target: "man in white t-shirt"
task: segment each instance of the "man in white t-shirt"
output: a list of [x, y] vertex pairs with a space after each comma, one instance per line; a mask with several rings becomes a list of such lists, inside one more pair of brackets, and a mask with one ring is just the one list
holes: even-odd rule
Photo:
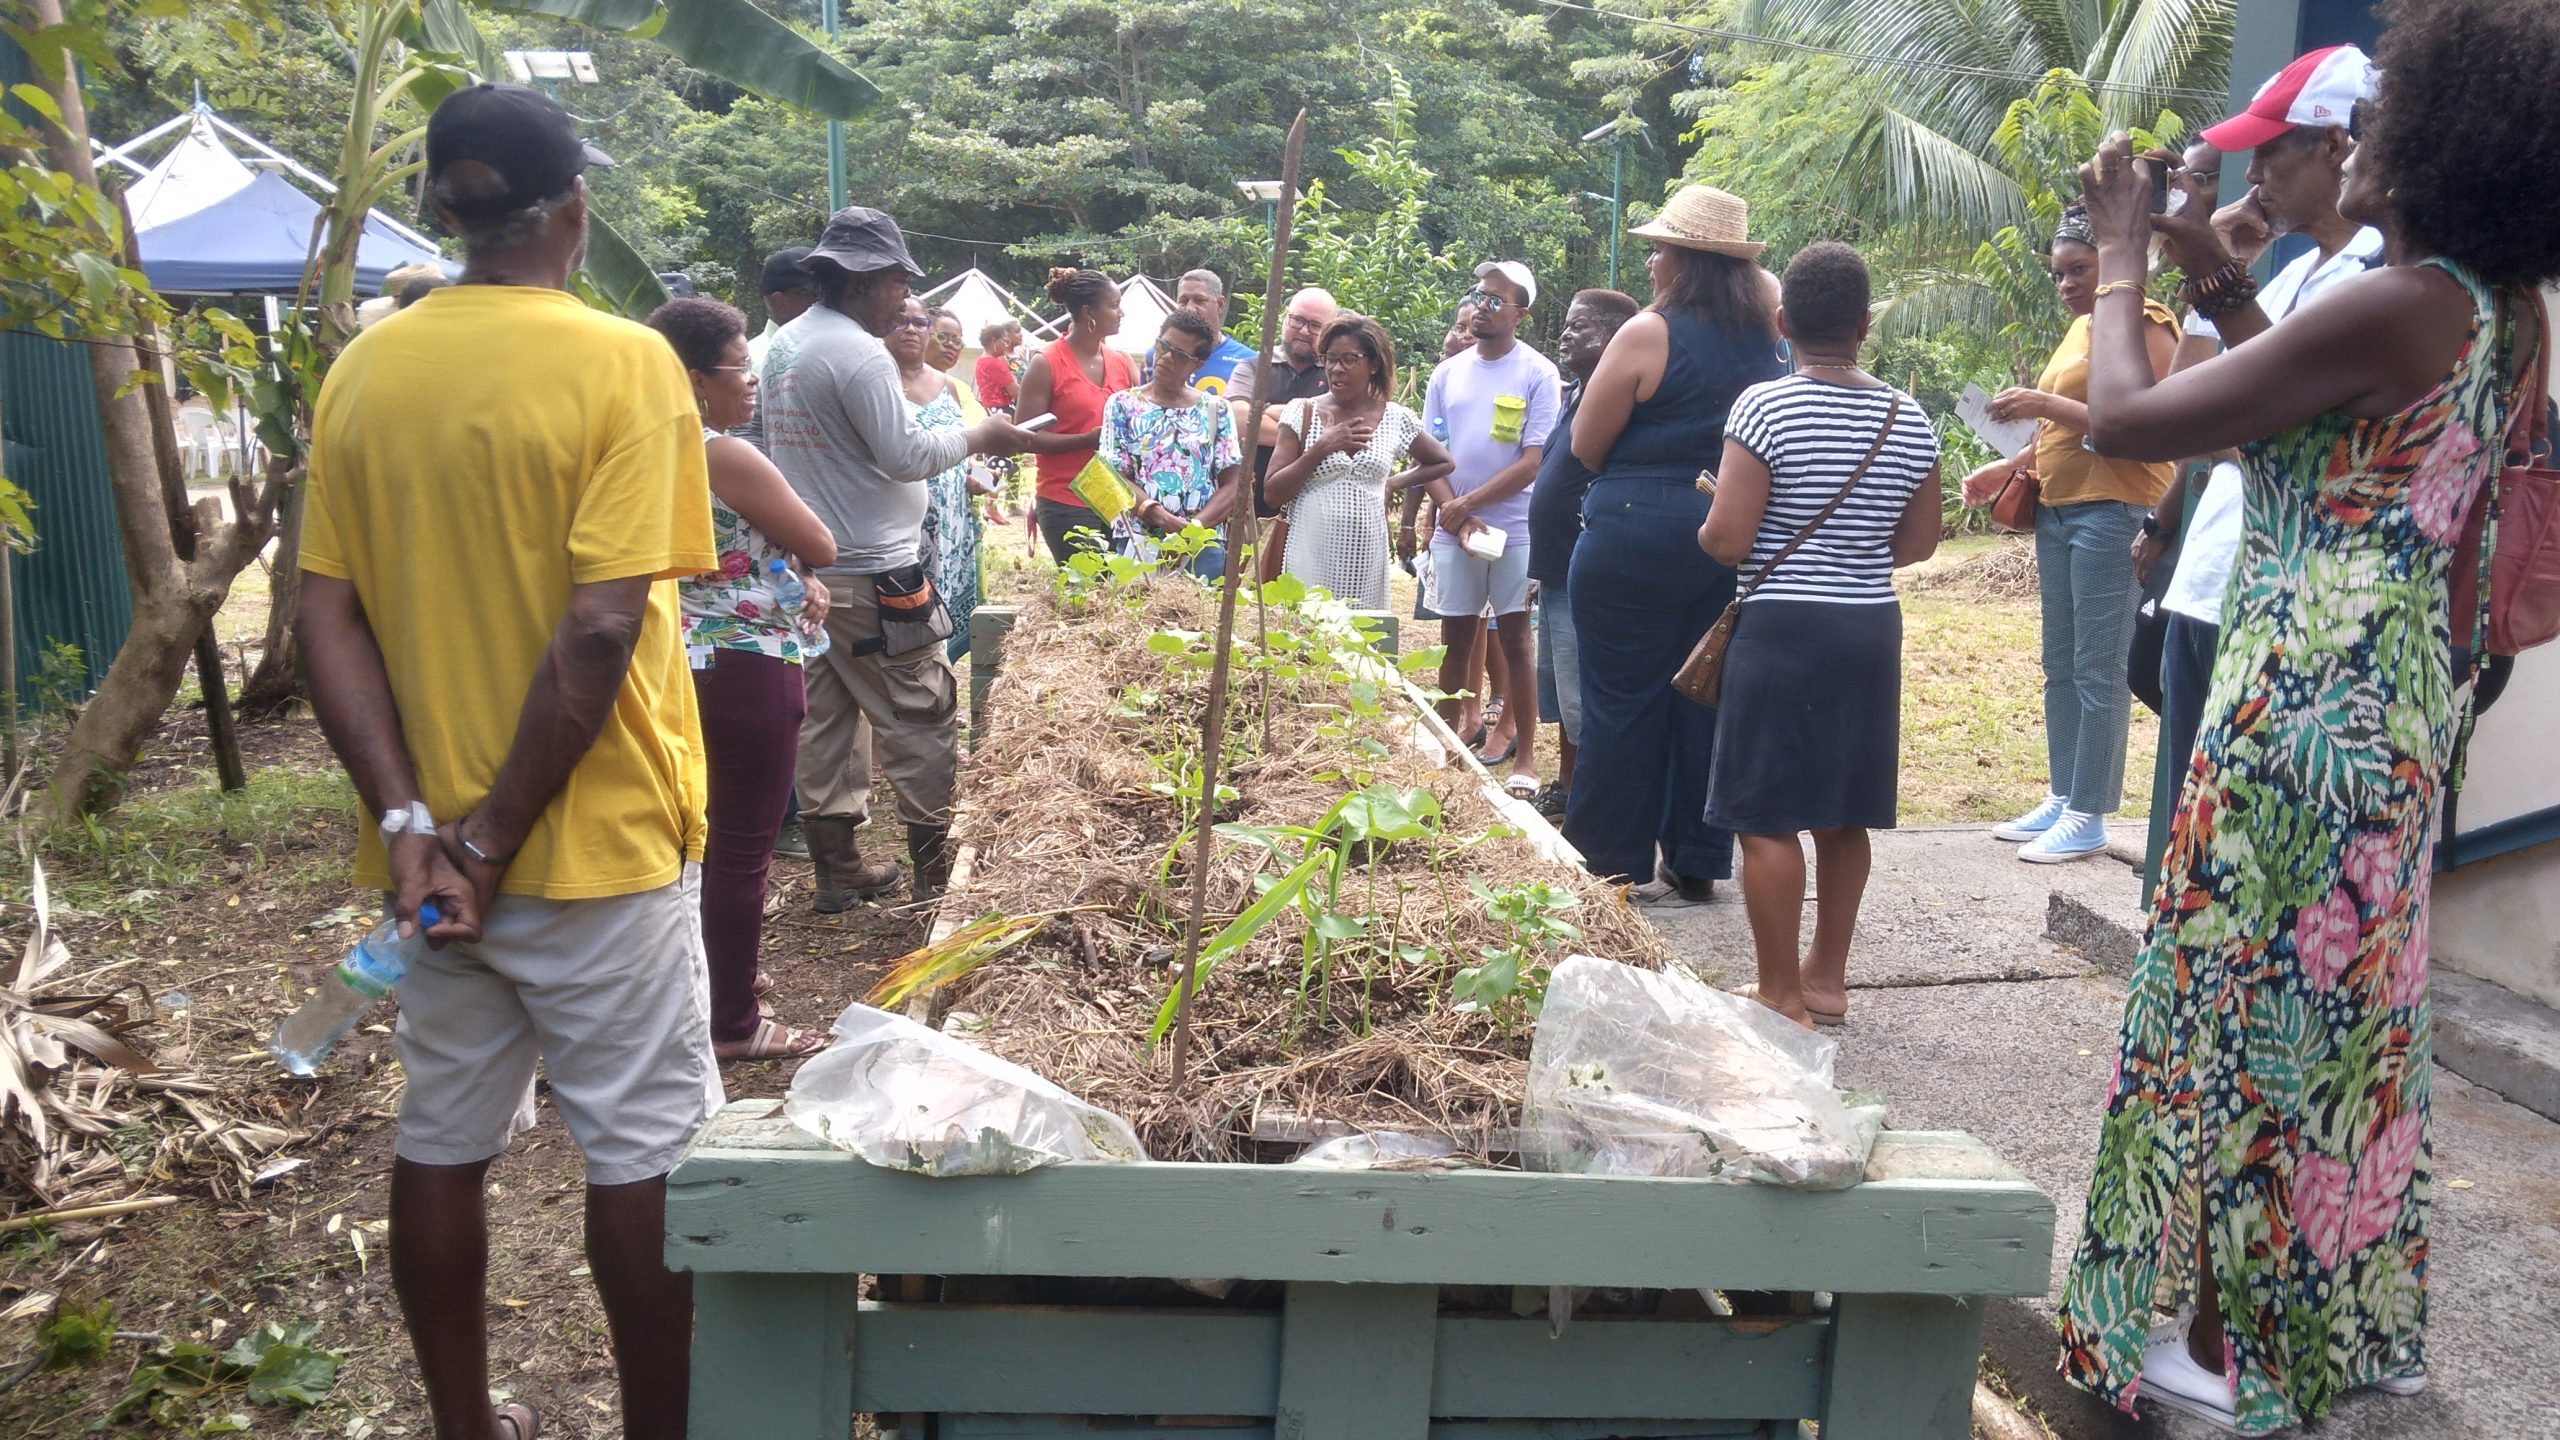
[[[2255, 337], [2339, 284], [2382, 264], [2383, 236], [2339, 215], [2344, 162], [2354, 147], [2346, 126], [2355, 104], [2372, 96], [2377, 72], [2355, 46], [2314, 51], [2289, 65], [2245, 112], [2202, 132], [2201, 143], [2227, 155], [2247, 151], [2250, 193], [2206, 219], [2194, 208], [2154, 221], [2184, 273], [2201, 278], [2228, 264], [2248, 265], [2283, 234], [2303, 235], [2314, 245], [2277, 272], [2251, 301], [2213, 320], [2191, 312], [2180, 364]], [[2161, 603], [2171, 613], [2161, 661], [2163, 748], [2182, 757], [2192, 754], [2218, 643], [2222, 607], [2245, 527], [2242, 471], [2225, 458], [2217, 463], [2186, 525], [2171, 583]], [[2147, 572], [2177, 524], [2184, 489], [2173, 485], [2135, 543], [2136, 567]]]
[[[1430, 486], [1438, 508], [1438, 527], [1431, 540], [1431, 591], [1425, 605], [1444, 618], [1442, 690], [1455, 693], [1467, 685], [1466, 659], [1489, 607], [1507, 669], [1500, 699], [1517, 729], [1506, 787], [1524, 796], [1536, 793], [1536, 696], [1528, 603], [1528, 499], [1561, 405], [1561, 379], [1554, 363], [1518, 340], [1517, 330], [1537, 292], [1531, 270], [1518, 261], [1489, 261], [1476, 267], [1477, 289], [1469, 295], [1475, 345], [1440, 362], [1428, 385], [1422, 419], [1457, 461], [1453, 475]], [[1443, 715], [1455, 721], [1457, 701], [1443, 701]]]

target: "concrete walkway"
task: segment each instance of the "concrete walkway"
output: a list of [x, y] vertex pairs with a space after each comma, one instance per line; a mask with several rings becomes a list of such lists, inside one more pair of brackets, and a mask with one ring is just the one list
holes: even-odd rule
[[[1840, 1037], [1842, 1083], [1885, 1092], [1896, 1128], [1962, 1128], [1983, 1138], [2057, 1201], [2056, 1287], [2077, 1241], [2123, 996], [2122, 982], [2099, 962], [2123, 958], [2137, 925], [2138, 878], [2126, 865], [2103, 858], [2062, 866], [2030, 866], [2015, 860], [2016, 850], [1971, 827], [1880, 834], [1851, 967], [1851, 1017]], [[2364, 1394], [2343, 1401], [2309, 1436], [2560, 1440], [2560, 1126], [2442, 1069], [2435, 1088], [2429, 1392], [2411, 1400]], [[2001, 1301], [1987, 1322], [1987, 1361], [2062, 1437], [2198, 1437], [2218, 1433], [2185, 1420], [2129, 1422], [2057, 1381], [2051, 1296], [2036, 1302]], [[1655, 907], [1650, 914], [1693, 966], [1738, 984], [1754, 974], [1740, 896], [1721, 890], [1712, 905]], [[2125, 824], [2115, 838], [2139, 852], [2141, 827]], [[2049, 914], [2057, 918], [2076, 944], [2048, 938]]]

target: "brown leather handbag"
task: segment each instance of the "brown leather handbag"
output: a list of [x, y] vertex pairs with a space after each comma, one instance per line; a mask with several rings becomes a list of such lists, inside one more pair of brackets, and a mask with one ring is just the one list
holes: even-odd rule
[[2035, 532], [2040, 504], [2040, 483], [2027, 456], [2021, 455], [1988, 506], [1990, 518], [1995, 527], [2007, 532], [2031, 534]]
[[1871, 468], [1898, 424], [1900, 401], [1897, 396], [1875, 440], [1843, 486], [1742, 589], [1696, 645], [1671, 682], [1675, 691], [1711, 709], [1719, 703], [1723, 662], [1735, 630], [1741, 604], [1836, 512]]

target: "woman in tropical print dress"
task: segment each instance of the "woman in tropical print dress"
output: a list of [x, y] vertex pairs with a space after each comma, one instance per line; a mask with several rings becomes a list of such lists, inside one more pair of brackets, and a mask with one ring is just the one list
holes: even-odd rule
[[[934, 567], [931, 581], [942, 594], [955, 628], [946, 645], [947, 657], [956, 660], [967, 652], [970, 620], [980, 597], [978, 522], [971, 499], [968, 459], [924, 480], [930, 499], [921, 532]], [[952, 377], [934, 367], [929, 358], [933, 318], [923, 304], [911, 298], [902, 309], [897, 327], [885, 341], [899, 367], [901, 384], [920, 429], [960, 429], [968, 422]]]
[[[2560, 67], [2560, 10], [2488, 0], [2400, 3], [2341, 210], [2390, 234], [2390, 262], [2226, 355], [2155, 384], [2137, 321], [2149, 228], [2149, 179], [2119, 135], [2083, 173], [2102, 256], [2090, 433], [2101, 452], [2139, 460], [2244, 446], [2248, 524], [2206, 712], [2127, 1006], [2082, 1238], [2061, 1298], [2064, 1374], [2122, 1408], [2152, 1399], [2242, 1434], [2268, 1434], [2322, 1416], [2339, 1396], [2365, 1386], [2407, 1395], [2424, 1383], [2429, 1159], [2428, 881], [2439, 784], [2466, 728], [2468, 699], [2451, 653], [2446, 579], [2470, 507], [2498, 467], [2523, 355], [2542, 327], [2511, 295], [2560, 273], [2560, 179], [2540, 174], [2518, 195], [2494, 135], [2520, 106], [2544, 137], [2560, 135], [2556, 93], [2482, 95], [2464, 54]], [[2153, 1312], [2192, 1299], [2198, 1314], [2186, 1334], [2154, 1339]]]
[[[1232, 412], [1224, 400], [1203, 393], [1190, 383], [1221, 338], [1215, 328], [1193, 311], [1177, 310], [1167, 317], [1155, 347], [1156, 369], [1144, 387], [1112, 393], [1104, 404], [1098, 444], [1098, 457], [1131, 486], [1136, 504], [1110, 523], [1111, 546], [1118, 553], [1153, 563], [1162, 538], [1195, 523], [1216, 530], [1237, 502], [1242, 482], [1242, 455]], [[1224, 577], [1224, 545], [1212, 541], [1191, 561], [1190, 572], [1207, 581]]]

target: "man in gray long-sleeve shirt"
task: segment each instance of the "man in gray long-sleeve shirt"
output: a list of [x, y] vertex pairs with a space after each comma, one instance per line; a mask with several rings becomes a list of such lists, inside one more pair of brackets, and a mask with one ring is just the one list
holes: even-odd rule
[[929, 582], [919, 547], [929, 496], [923, 482], [974, 453], [1017, 454], [1027, 435], [995, 418], [965, 430], [921, 431], [908, 408], [894, 361], [881, 341], [909, 295], [909, 276], [920, 275], [893, 220], [879, 211], [852, 206], [834, 215], [804, 263], [815, 279], [819, 302], [776, 334], [762, 372], [761, 421], [770, 458], [838, 539], [837, 562], [818, 574], [831, 592], [828, 652], [806, 665], [807, 699], [796, 778], [815, 877], [815, 910], [829, 914], [896, 887], [897, 866], [863, 859], [854, 834], [868, 819], [874, 753], [896, 789], [920, 900], [939, 893], [949, 873], [948, 837], [956, 767], [957, 684], [939, 638], [906, 636], [895, 651], [883, 630], [880, 591], [907, 597]]

